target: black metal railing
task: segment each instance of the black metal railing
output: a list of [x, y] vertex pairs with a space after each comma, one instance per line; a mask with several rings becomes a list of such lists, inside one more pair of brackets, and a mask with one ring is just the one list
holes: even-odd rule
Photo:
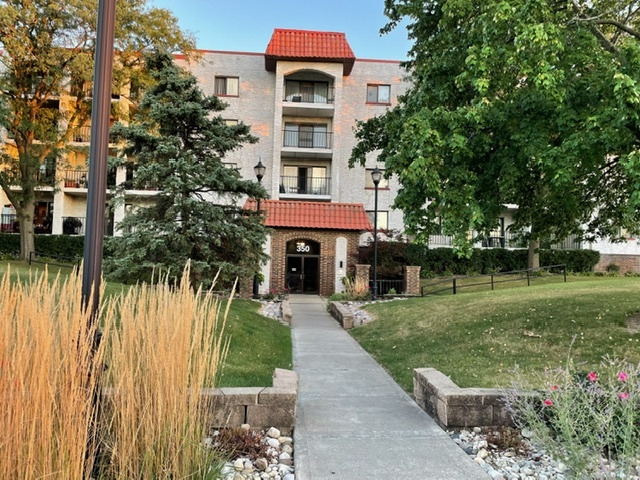
[[421, 296], [431, 295], [450, 291], [454, 295], [464, 288], [487, 286], [493, 291], [497, 284], [508, 282], [520, 281], [530, 286], [532, 281], [554, 277], [561, 276], [566, 283], [567, 279], [566, 265], [560, 264], [528, 269], [482, 275], [464, 276], [460, 276], [443, 279], [436, 279], [423, 284], [421, 287]]
[[[377, 291], [376, 289], [378, 295], [386, 295], [390, 292], [397, 294], [404, 294], [404, 279], [377, 279], [376, 281], [377, 287]], [[369, 286], [373, 292], [373, 280], [369, 280]]]
[[[34, 263], [36, 263], [72, 268], [76, 268], [76, 274], [80, 271], [81, 258], [51, 254], [46, 254], [35, 252], [30, 252], [28, 261], [30, 266]], [[51, 261], [56, 260], [58, 261]]]
[[[68, 188], [82, 188], [84, 189], [88, 188], [88, 170], [66, 170], [64, 173], [64, 186]], [[110, 168], [107, 173], [107, 187], [113, 187], [116, 185], [116, 168]]]
[[62, 226], [63, 234], [76, 235], [81, 235], [85, 233], [85, 225], [86, 221], [85, 217], [72, 217], [62, 217]]
[[305, 87], [293, 88], [286, 86], [284, 100], [285, 102], [302, 103], [330, 104], [334, 103], [335, 93], [335, 89], [332, 87], [323, 88]]
[[289, 176], [281, 176], [280, 185], [280, 193], [291, 194], [322, 195], [326, 196], [331, 194], [331, 177], [311, 177]]
[[46, 168], [38, 170], [36, 177], [38, 183], [49, 186], [53, 186], [55, 184], [56, 176], [56, 168]]
[[283, 147], [305, 148], [320, 149], [328, 149], [332, 148], [333, 133], [329, 132], [311, 132], [292, 130], [284, 130], [283, 133], [284, 137], [283, 142]]
[[[90, 143], [91, 139], [91, 125], [86, 125], [78, 128], [74, 133], [72, 138], [74, 142], [83, 143]], [[110, 144], [116, 143], [114, 137], [109, 133], [108, 140]]]
[[10, 233], [19, 232], [19, 223], [17, 219], [17, 214], [2, 214], [0, 217], [0, 232], [6, 233]]
[[154, 191], [159, 190], [158, 185], [152, 182], [146, 182], [143, 184], [140, 182], [136, 181], [136, 175], [137, 165], [127, 165], [126, 169], [125, 188], [128, 190], [137, 190]]

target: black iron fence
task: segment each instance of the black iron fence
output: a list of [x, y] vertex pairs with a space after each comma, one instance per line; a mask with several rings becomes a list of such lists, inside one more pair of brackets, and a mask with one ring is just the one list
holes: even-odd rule
[[36, 252], [30, 252], [29, 259], [29, 263], [30, 267], [34, 263], [44, 264], [77, 269], [76, 274], [80, 271], [81, 258], [50, 254], [43, 254]]
[[331, 177], [311, 177], [289, 176], [281, 176], [280, 185], [280, 193], [282, 193], [316, 195], [322, 195], [326, 196], [331, 194]]
[[[377, 285], [377, 291], [376, 289], [378, 295], [386, 295], [390, 293], [395, 294], [404, 294], [404, 279], [395, 279], [391, 280], [385, 279], [377, 279], [376, 283]], [[370, 279], [369, 286], [373, 292], [373, 287], [374, 281]]]
[[421, 296], [424, 296], [449, 292], [455, 295], [461, 290], [465, 288], [478, 287], [485, 287], [494, 290], [498, 284], [519, 281], [529, 286], [535, 281], [552, 277], [561, 277], [565, 283], [567, 279], [567, 274], [566, 265], [561, 264], [559, 265], [553, 265], [536, 268], [482, 275], [461, 276], [443, 279], [437, 279], [424, 283], [421, 287]]

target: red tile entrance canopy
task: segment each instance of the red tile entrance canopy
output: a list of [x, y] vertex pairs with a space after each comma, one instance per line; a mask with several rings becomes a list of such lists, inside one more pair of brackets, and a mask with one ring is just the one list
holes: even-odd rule
[[348, 76], [351, 72], [356, 58], [348, 42], [344, 33], [285, 29], [275, 29], [265, 53], [265, 66], [268, 71], [275, 71], [277, 60], [329, 62], [343, 63], [343, 75]]
[[[268, 200], [261, 202], [261, 208], [265, 213], [265, 226], [272, 227], [306, 228], [315, 229], [342, 230], [369, 231], [374, 230], [362, 204], [291, 201]], [[256, 202], [250, 199], [245, 205], [245, 209], [255, 210]]]

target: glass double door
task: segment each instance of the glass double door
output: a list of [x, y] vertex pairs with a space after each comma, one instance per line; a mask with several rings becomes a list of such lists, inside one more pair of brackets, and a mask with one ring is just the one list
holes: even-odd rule
[[291, 293], [319, 293], [319, 256], [301, 255], [287, 255], [286, 269], [287, 275], [287, 287]]

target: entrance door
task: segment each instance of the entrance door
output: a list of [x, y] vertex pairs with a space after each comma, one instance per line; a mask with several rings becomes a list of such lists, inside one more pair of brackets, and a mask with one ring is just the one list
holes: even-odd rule
[[286, 273], [287, 287], [291, 293], [319, 293], [319, 244], [307, 241], [294, 241], [288, 243], [287, 248], [288, 254], [286, 258]]

